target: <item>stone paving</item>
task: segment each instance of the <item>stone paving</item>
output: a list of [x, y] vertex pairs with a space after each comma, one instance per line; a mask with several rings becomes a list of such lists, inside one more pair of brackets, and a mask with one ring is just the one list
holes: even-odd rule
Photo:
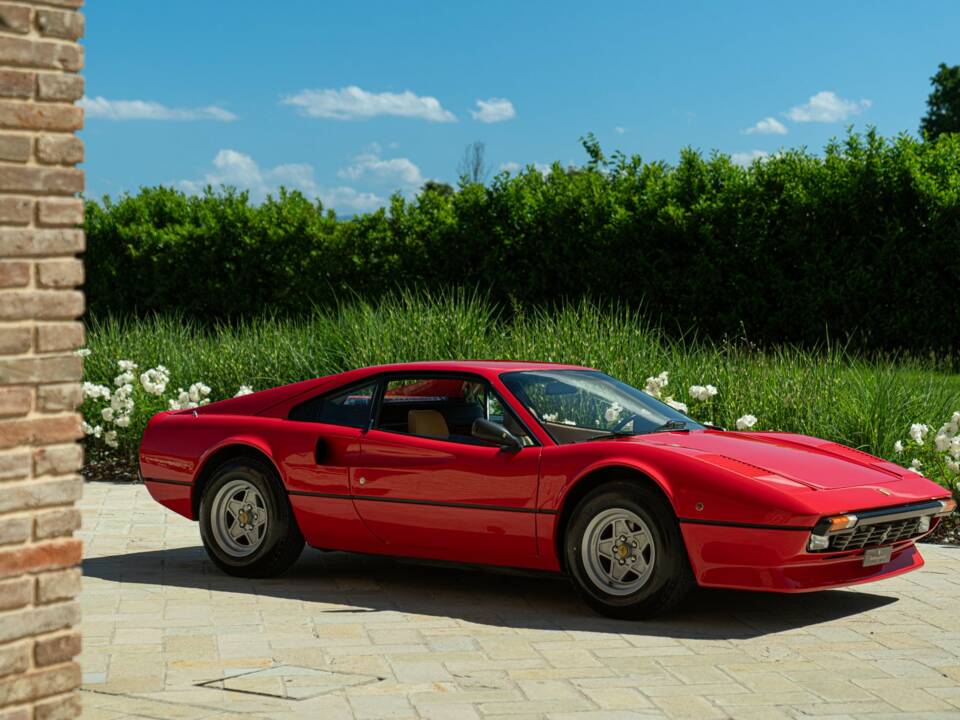
[[85, 719], [153, 718], [199, 720], [311, 718], [410, 718], [468, 720], [475, 718], [546, 718], [550, 720], [642, 718], [960, 718], [960, 549], [925, 546], [926, 568], [904, 577], [854, 589], [795, 596], [701, 590], [675, 615], [645, 623], [616, 622], [591, 613], [562, 578], [442, 566], [308, 550], [289, 574], [277, 580], [250, 581], [223, 576], [204, 558], [197, 526], [155, 504], [142, 486], [87, 483], [84, 499], [83, 671]]

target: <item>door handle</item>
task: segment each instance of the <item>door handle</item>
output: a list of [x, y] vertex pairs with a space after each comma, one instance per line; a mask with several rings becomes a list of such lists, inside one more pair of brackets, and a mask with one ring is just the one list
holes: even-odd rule
[[321, 437], [317, 439], [315, 447], [315, 463], [320, 466], [327, 458], [329, 448], [325, 440]]

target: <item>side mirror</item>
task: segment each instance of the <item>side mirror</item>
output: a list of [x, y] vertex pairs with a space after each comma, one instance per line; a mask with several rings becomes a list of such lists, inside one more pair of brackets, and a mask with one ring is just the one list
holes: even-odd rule
[[502, 425], [483, 418], [478, 418], [473, 421], [471, 432], [473, 437], [498, 445], [506, 449], [514, 451], [522, 449], [523, 445], [519, 438], [512, 434]]

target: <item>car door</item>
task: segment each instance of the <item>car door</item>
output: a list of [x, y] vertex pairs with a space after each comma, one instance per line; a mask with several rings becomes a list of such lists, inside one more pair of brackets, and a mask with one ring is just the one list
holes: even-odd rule
[[282, 446], [279, 456], [290, 502], [302, 531], [309, 544], [316, 547], [371, 552], [377, 551], [382, 544], [367, 528], [358, 515], [350, 494], [350, 468], [355, 465], [360, 453], [362, 433], [369, 427], [374, 395], [380, 383], [373, 381], [314, 397], [293, 408], [280, 436], [276, 439]]
[[[537, 555], [536, 510], [540, 448], [532, 439], [520, 450], [509, 450], [478, 441], [465, 434], [474, 417], [487, 417], [496, 397], [482, 379], [462, 376], [404, 376], [384, 379], [374, 427], [363, 435], [357, 464], [351, 471], [351, 488], [358, 512], [370, 531], [398, 553], [468, 562], [522, 566]], [[428, 423], [417, 429], [403, 423], [418, 413], [417, 417], [435, 418], [431, 413], [444, 415], [448, 433]], [[470, 401], [462, 395], [462, 387], [482, 388], [483, 400]]]

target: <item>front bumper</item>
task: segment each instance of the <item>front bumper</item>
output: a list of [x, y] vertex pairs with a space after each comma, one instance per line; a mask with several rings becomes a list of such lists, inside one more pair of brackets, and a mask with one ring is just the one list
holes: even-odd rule
[[835, 553], [806, 551], [810, 530], [801, 528], [792, 530], [681, 523], [681, 529], [696, 579], [700, 586], [780, 592], [806, 592], [873, 581], [895, 576], [923, 566], [923, 560], [913, 540], [891, 544], [891, 560], [881, 565], [863, 566], [863, 550]]

